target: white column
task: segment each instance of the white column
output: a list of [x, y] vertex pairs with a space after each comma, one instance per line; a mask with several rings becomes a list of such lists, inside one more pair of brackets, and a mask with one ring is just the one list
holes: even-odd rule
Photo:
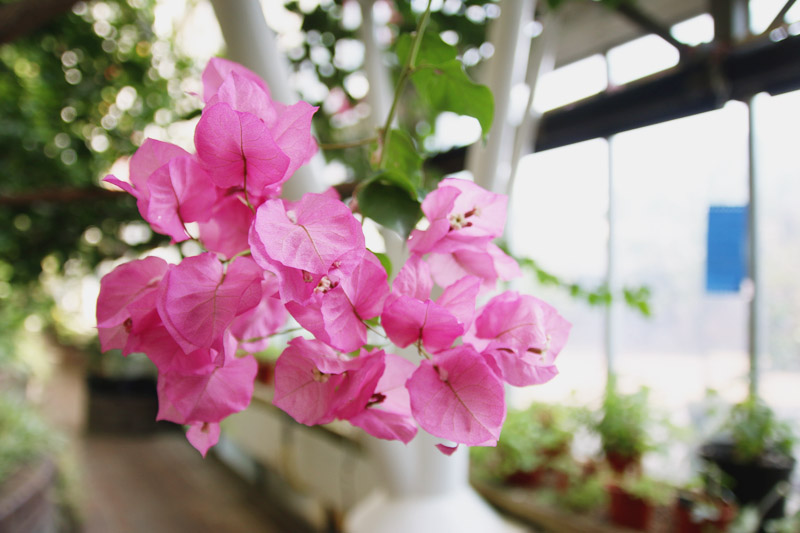
[[543, 18], [541, 34], [531, 41], [526, 77], [525, 82], [529, 90], [528, 99], [522, 121], [516, 128], [513, 149], [511, 157], [511, 175], [504, 194], [511, 194], [518, 168], [520, 159], [531, 149], [535, 142], [538, 125], [541, 116], [533, 107], [537, 85], [541, 77], [553, 70], [555, 64], [557, 39], [560, 28], [560, 21], [559, 12], [548, 11]]
[[761, 316], [763, 293], [759, 261], [760, 255], [760, 230], [759, 221], [760, 213], [758, 185], [757, 158], [757, 128], [754, 113], [754, 99], [749, 99], [748, 104], [748, 112], [749, 140], [748, 144], [749, 158], [748, 179], [749, 193], [748, 216], [748, 264], [749, 276], [752, 282], [752, 295], [749, 307], [748, 328], [749, 376], [749, 391], [751, 395], [757, 395], [760, 375], [759, 370], [760, 357], [763, 345], [763, 327]]
[[422, 432], [407, 446], [397, 442], [380, 441], [370, 438], [367, 444], [383, 484], [382, 490], [376, 492], [358, 505], [348, 515], [344, 527], [345, 533], [523, 533], [524, 529], [507, 522], [471, 488], [468, 482], [469, 449], [463, 445], [451, 456], [446, 456], [433, 446], [440, 440]]
[[476, 183], [493, 192], [504, 192], [510, 173], [510, 157], [513, 141], [513, 129], [508, 124], [508, 116], [511, 90], [514, 84], [523, 80], [529, 46], [527, 41], [530, 37], [523, 34], [522, 27], [533, 19], [536, 0], [506, 0], [500, 4], [501, 12], [499, 18], [492, 22], [489, 32], [490, 41], [494, 46], [494, 54], [489, 60], [480, 80], [492, 90], [495, 107], [493, 125], [485, 145], [480, 141], [473, 144], [467, 154], [466, 168], [473, 174]]
[[370, 120], [374, 128], [382, 127], [389, 113], [393, 97], [393, 88], [390, 81], [389, 72], [383, 61], [383, 50], [376, 38], [376, 29], [373, 10], [374, 0], [359, 0], [362, 16], [362, 22], [358, 33], [365, 46], [365, 67], [369, 83], [369, 91], [366, 97], [371, 109]]
[[[289, 104], [298, 101], [298, 96], [290, 84], [290, 70], [288, 60], [278, 48], [274, 32], [268, 27], [259, 0], [211, 0], [226, 43], [228, 57], [259, 74], [267, 82], [274, 100]], [[297, 170], [292, 178], [284, 184], [283, 195], [290, 199], [298, 199], [306, 192], [323, 192], [324, 184], [321, 178], [324, 162], [322, 155], [318, 153], [309, 163]]]

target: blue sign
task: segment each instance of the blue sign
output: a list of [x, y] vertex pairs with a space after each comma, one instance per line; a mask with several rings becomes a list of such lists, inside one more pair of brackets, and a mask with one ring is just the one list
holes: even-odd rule
[[742, 281], [747, 275], [747, 252], [748, 210], [747, 206], [711, 206], [709, 210], [707, 244], [706, 291], [711, 292], [738, 292]]

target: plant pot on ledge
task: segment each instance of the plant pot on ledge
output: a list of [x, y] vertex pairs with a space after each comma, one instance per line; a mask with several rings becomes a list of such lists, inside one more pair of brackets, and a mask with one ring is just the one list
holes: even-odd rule
[[716, 497], [712, 497], [706, 494], [696, 494], [688, 491], [679, 494], [675, 506], [675, 523], [676, 533], [725, 533], [736, 516], [737, 512], [736, 508], [732, 503]]
[[652, 516], [653, 506], [645, 500], [635, 496], [629, 493], [622, 488], [616, 485], [611, 485], [607, 488], [609, 496], [609, 517], [610, 521], [617, 525], [640, 531], [645, 531], [648, 527]]
[[[749, 461], [743, 461], [736, 456], [734, 443], [728, 442], [714, 442], [704, 445], [701, 449], [699, 454], [701, 458], [717, 465], [732, 481], [731, 490], [740, 506], [761, 504], [780, 482], [789, 480], [795, 464], [795, 459], [777, 451], [768, 451], [756, 458]], [[777, 496], [772, 504], [762, 511], [765, 520], [784, 517], [785, 496]]]

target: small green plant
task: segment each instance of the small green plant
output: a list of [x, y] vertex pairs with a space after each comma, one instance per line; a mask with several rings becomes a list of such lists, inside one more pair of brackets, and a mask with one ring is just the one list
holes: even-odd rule
[[655, 506], [666, 505], [670, 503], [674, 497], [674, 490], [670, 485], [646, 475], [638, 474], [627, 474], [617, 478], [616, 485], [625, 492], [631, 496]]
[[504, 478], [519, 472], [531, 472], [550, 463], [560, 455], [568, 454], [573, 435], [578, 423], [573, 408], [542, 403], [534, 403], [526, 410], [509, 410], [498, 444], [496, 448], [472, 448], [472, 458], [477, 470], [485, 477], [497, 477]]
[[724, 431], [731, 435], [737, 460], [744, 462], [751, 462], [769, 452], [777, 452], [790, 457], [796, 438], [790, 426], [785, 422], [778, 420], [773, 410], [762, 400], [754, 396], [750, 396], [744, 401], [733, 406], [723, 427]]
[[603, 476], [594, 473], [589, 475], [581, 471], [577, 476], [570, 476], [569, 484], [566, 489], [558, 493], [557, 498], [557, 503], [568, 510], [583, 513], [606, 507], [608, 503], [608, 495]]
[[644, 453], [655, 448], [648, 433], [648, 423], [650, 418], [649, 397], [649, 390], [645, 387], [632, 394], [622, 394], [617, 391], [614, 380], [610, 380], [606, 392], [603, 403], [599, 412], [595, 413], [590, 423], [591, 429], [598, 434], [601, 440], [603, 450], [607, 457], [614, 455], [620, 458], [636, 460]]

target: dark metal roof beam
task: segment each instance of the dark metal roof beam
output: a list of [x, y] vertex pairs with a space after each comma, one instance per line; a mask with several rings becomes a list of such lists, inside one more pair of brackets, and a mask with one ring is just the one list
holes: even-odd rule
[[618, 133], [719, 108], [730, 99], [746, 100], [760, 92], [779, 94], [800, 88], [800, 36], [793, 36], [776, 43], [763, 39], [740, 46], [728, 52], [709, 47], [671, 70], [546, 113], [542, 117], [535, 149], [539, 151]]
[[633, 3], [622, 2], [615, 8], [617, 12], [636, 24], [645, 32], [652, 33], [662, 38], [677, 49], [682, 59], [688, 56], [691, 51], [690, 47], [674, 38], [667, 27], [661, 24], [648, 14], [643, 11]]

